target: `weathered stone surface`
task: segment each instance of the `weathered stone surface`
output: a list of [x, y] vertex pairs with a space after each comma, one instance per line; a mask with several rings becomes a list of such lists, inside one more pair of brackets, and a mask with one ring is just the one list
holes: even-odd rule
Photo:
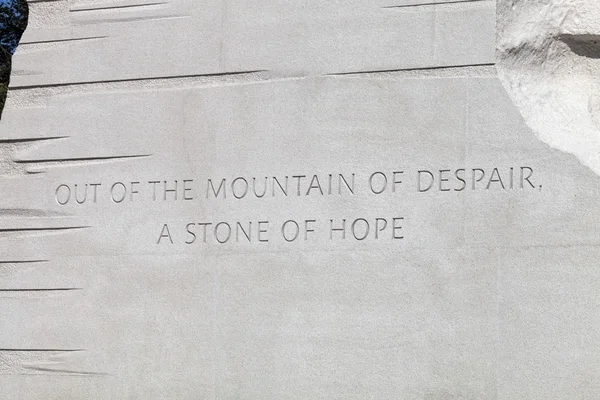
[[542, 141], [558, 149], [574, 154], [584, 164], [593, 169], [596, 173], [600, 172], [600, 139], [598, 93], [600, 88], [597, 83], [600, 73], [598, 65], [600, 54], [600, 6], [597, 2], [585, 0], [545, 0], [523, 1], [499, 1], [498, 14], [498, 53], [500, 77], [507, 91], [531, 128]]
[[599, 177], [576, 158], [539, 140], [514, 93], [505, 89], [509, 67], [498, 77], [494, 63], [496, 6], [490, 1], [456, 2], [282, 2], [204, 3], [177, 1], [158, 5], [56, 2], [31, 4], [33, 28], [13, 60], [18, 71], [0, 129], [0, 302], [0, 395], [4, 399], [538, 399], [595, 398], [599, 392], [599, 302]]

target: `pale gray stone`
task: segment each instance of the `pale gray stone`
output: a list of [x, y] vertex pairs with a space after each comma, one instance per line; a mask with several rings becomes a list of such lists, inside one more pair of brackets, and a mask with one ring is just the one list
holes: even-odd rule
[[[510, 89], [511, 67], [501, 36], [510, 11], [492, 1], [413, 1], [203, 2], [178, 0], [166, 3], [31, 2], [31, 24], [14, 59], [15, 76], [0, 130], [0, 394], [0, 399], [595, 399], [600, 393], [600, 269], [596, 266], [600, 255], [600, 181], [595, 173], [533, 124], [526, 100]], [[500, 78], [495, 66], [496, 11], [499, 19]]]

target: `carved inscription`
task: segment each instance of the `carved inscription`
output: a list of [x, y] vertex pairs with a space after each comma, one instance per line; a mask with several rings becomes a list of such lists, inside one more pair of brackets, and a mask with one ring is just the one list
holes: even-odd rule
[[[61, 207], [75, 207], [106, 203], [118, 206], [134, 206], [149, 202], [203, 202], [209, 204], [257, 200], [313, 197], [398, 196], [410, 192], [422, 195], [449, 192], [529, 191], [542, 189], [542, 185], [536, 181], [533, 167], [527, 166], [507, 166], [509, 167], [437, 168], [396, 169], [360, 174], [355, 172], [310, 174], [296, 174], [175, 179], [143, 179], [103, 182], [57, 183], [53, 194], [55, 202]], [[243, 243], [265, 244], [276, 240], [286, 243], [315, 240], [318, 231], [330, 241], [404, 240], [405, 215], [391, 215], [361, 216], [349, 216], [345, 218], [303, 218], [272, 221], [266, 216], [252, 220], [234, 220], [190, 221], [182, 225], [165, 222], [157, 227], [155, 239], [156, 245], [182, 244], [193, 246], [208, 244]]]

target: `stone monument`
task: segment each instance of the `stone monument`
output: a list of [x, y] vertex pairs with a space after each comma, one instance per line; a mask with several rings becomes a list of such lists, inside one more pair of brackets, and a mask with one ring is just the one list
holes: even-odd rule
[[590, 0], [495, 1], [491, 0], [216, 1], [60, 0], [30, 2], [29, 26], [13, 59], [12, 84], [0, 128], [0, 398], [9, 400], [88, 399], [499, 399], [595, 399], [600, 397], [600, 184], [597, 66], [597, 5]]

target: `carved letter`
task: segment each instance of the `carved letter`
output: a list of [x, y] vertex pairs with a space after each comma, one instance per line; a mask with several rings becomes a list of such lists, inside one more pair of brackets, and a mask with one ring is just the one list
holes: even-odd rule
[[222, 179], [218, 189], [216, 192], [211, 179], [208, 179], [207, 188], [206, 198], [208, 199], [209, 197], [209, 189], [212, 189], [212, 191], [216, 199], [218, 197], [220, 192], [222, 188], [223, 192], [223, 197], [225, 200], [226, 196], [226, 180]]
[[[421, 170], [423, 171], [418, 171], [418, 191], [421, 192], [425, 192], [431, 189], [434, 183], [434, 175], [430, 172], [426, 170]], [[421, 174], [428, 174], [430, 178], [430, 182], [428, 186], [427, 187], [423, 189], [421, 184], [422, 184]]]
[[173, 243], [173, 241], [171, 237], [169, 229], [167, 224], [164, 224], [157, 242], [157, 244], [160, 244], [162, 238], [168, 238], [170, 241], [172, 245]]

